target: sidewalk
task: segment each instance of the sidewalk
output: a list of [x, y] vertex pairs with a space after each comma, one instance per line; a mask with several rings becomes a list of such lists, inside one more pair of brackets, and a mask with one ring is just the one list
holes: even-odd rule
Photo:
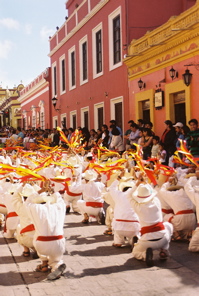
[[66, 251], [64, 258], [67, 268], [63, 276], [58, 280], [51, 282], [46, 281], [46, 274], [35, 272], [36, 265], [40, 263], [39, 259], [22, 258], [22, 247], [14, 240], [8, 240], [4, 239], [0, 231], [0, 296], [29, 296], [52, 295], [61, 296], [65, 295], [70, 296], [101, 296], [105, 295], [124, 296], [149, 296], [176, 295], [185, 296], [189, 295], [193, 296], [199, 294], [199, 254], [188, 252], [188, 244], [182, 243], [171, 243], [171, 249], [172, 257], [166, 262], [160, 262], [156, 253], [155, 256], [155, 266], [151, 268], [147, 268], [145, 263], [133, 259], [130, 250], [130, 245], [120, 249], [112, 247], [112, 237], [103, 235], [106, 226], [92, 222], [88, 225], [81, 224], [82, 216], [71, 213], [66, 216], [64, 229], [66, 240]]

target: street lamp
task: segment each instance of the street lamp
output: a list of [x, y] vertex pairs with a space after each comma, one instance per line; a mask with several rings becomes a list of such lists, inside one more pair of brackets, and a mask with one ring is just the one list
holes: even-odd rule
[[182, 75], [183, 77], [184, 82], [186, 86], [189, 86], [191, 82], [192, 78], [192, 75], [194, 74], [190, 73], [191, 72], [187, 69], [186, 69], [184, 74]]
[[58, 99], [55, 97], [52, 98], [52, 103], [54, 107], [55, 111], [59, 111], [62, 109], [57, 109], [56, 107]]
[[141, 79], [140, 77], [140, 80], [138, 82], [138, 86], [140, 89], [140, 90], [144, 88], [145, 88], [145, 84]]
[[173, 67], [172, 65], [172, 67], [169, 71], [169, 74], [172, 79], [172, 80], [178, 77], [178, 73]]

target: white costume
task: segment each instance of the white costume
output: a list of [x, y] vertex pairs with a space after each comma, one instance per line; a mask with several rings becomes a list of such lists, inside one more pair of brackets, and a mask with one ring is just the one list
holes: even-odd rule
[[146, 249], [151, 248], [154, 250], [160, 249], [169, 250], [169, 244], [173, 230], [172, 224], [163, 221], [160, 200], [156, 197], [156, 193], [150, 185], [140, 184], [137, 189], [133, 194], [130, 188], [128, 197], [130, 201], [132, 207], [137, 214], [139, 218], [141, 227], [141, 237], [138, 241], [134, 246], [132, 253], [135, 258], [139, 260], [146, 260]]
[[51, 204], [48, 200], [45, 204], [40, 204], [32, 203], [35, 201], [29, 197], [26, 201], [27, 207], [30, 218], [33, 222], [35, 227], [35, 236], [33, 242], [33, 244], [39, 256], [42, 261], [48, 261], [49, 266], [52, 268], [52, 271], [55, 271], [63, 262], [62, 258], [65, 251], [65, 239], [63, 235], [63, 230], [65, 215], [65, 204], [60, 194], [59, 193], [55, 193], [49, 197], [54, 198], [56, 202]]
[[28, 248], [33, 248], [33, 238], [35, 233], [35, 229], [33, 224], [28, 214], [26, 205], [26, 201], [23, 200], [23, 196], [27, 198], [30, 194], [33, 199], [33, 196], [37, 196], [38, 194], [37, 193], [31, 185], [27, 184], [25, 186], [20, 188], [19, 191], [21, 192], [17, 192], [13, 195], [12, 200], [13, 207], [18, 215], [20, 219], [20, 224], [18, 224], [16, 237], [19, 244]]
[[196, 228], [195, 227], [196, 223], [196, 219], [195, 214], [193, 210], [194, 209], [192, 201], [190, 199], [185, 192], [183, 188], [180, 189], [175, 191], [170, 191], [166, 190], [170, 187], [170, 182], [166, 182], [161, 188], [159, 192], [159, 193], [164, 201], [173, 209], [174, 214], [171, 213], [164, 216], [164, 221], [167, 221], [173, 224], [174, 229], [174, 233], [176, 231], [191, 231]]
[[[185, 191], [186, 193], [189, 197], [196, 207], [196, 211], [197, 221], [199, 223], [199, 181], [195, 178], [197, 177], [192, 177], [191, 176], [185, 185]], [[198, 223], [197, 226], [195, 230], [192, 235], [192, 237], [189, 244], [189, 251], [196, 252], [198, 252], [199, 250], [199, 225]]]
[[[125, 237], [127, 238], [129, 243], [132, 245], [132, 240], [134, 236], [138, 237], [140, 229], [140, 226], [139, 219], [137, 215], [131, 207], [130, 203], [127, 197], [128, 193], [129, 194], [128, 190], [125, 192], [118, 190], [117, 186], [119, 185], [119, 181], [115, 180], [108, 189], [115, 203], [114, 212], [114, 216], [112, 225], [114, 232], [114, 244], [124, 244], [125, 242]], [[132, 184], [134, 189], [135, 189], [135, 184]], [[126, 182], [122, 182], [126, 184], [128, 183]]]

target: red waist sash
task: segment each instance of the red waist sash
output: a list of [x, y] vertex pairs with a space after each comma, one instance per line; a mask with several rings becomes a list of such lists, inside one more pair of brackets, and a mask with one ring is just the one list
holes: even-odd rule
[[14, 217], [18, 216], [16, 212], [11, 212], [7, 214], [6, 219], [11, 218], [9, 217]]
[[147, 233], [155, 232], [160, 231], [165, 229], [164, 224], [161, 222], [159, 222], [153, 225], [147, 226], [141, 228], [141, 235], [143, 235]]
[[63, 235], [60, 235], [56, 236], [38, 236], [37, 239], [39, 241], [51, 241], [58, 240], [64, 238]]
[[99, 208], [103, 207], [103, 203], [99, 202], [86, 202], [86, 206], [94, 207], [95, 208]]
[[135, 220], [126, 220], [120, 219], [116, 219], [116, 221], [123, 222], [135, 222], [139, 223], [139, 221]]
[[194, 213], [195, 212], [191, 209], [187, 210], [183, 210], [176, 213], [175, 215], [186, 214]]
[[166, 209], [162, 208], [162, 212], [166, 214], [174, 213], [172, 209]]
[[3, 204], [0, 204], [0, 207], [5, 207], [5, 208], [7, 207]]
[[22, 234], [26, 232], [33, 231], [35, 230], [35, 228], [33, 224], [31, 224], [23, 228], [20, 232], [20, 234]]

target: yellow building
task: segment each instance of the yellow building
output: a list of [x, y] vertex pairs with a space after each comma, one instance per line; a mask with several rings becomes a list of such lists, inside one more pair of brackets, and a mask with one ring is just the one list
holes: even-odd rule
[[174, 123], [181, 121], [186, 125], [191, 118], [199, 119], [199, 106], [198, 102], [199, 86], [199, 0], [194, 6], [178, 16], [173, 16], [163, 25], [152, 31], [148, 32], [140, 39], [132, 41], [128, 49], [128, 54], [125, 58], [124, 61], [128, 68], [129, 90], [130, 119], [136, 121], [140, 118], [153, 122], [155, 131], [157, 135], [161, 135], [164, 129], [164, 121], [168, 119]]
[[23, 84], [19, 84], [18, 86], [11, 89], [5, 88], [7, 89], [2, 89], [4, 88], [0, 87], [0, 127], [7, 126], [11, 126], [15, 128], [19, 126], [21, 127], [21, 109], [19, 101], [18, 102], [19, 92], [24, 88]]

